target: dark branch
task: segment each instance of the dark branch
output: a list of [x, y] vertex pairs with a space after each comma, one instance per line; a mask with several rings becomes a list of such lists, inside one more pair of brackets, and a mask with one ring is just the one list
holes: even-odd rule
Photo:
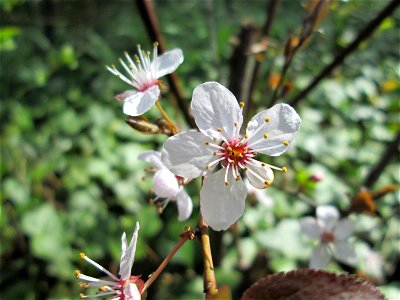
[[379, 178], [388, 164], [389, 164], [393, 157], [398, 156], [399, 152], [400, 142], [400, 132], [398, 132], [396, 137], [392, 142], [388, 144], [381, 158], [377, 163], [370, 171], [364, 182], [364, 186], [368, 188], [371, 188]]
[[[162, 53], [166, 51], [165, 43], [161, 31], [160, 33], [157, 17], [155, 13], [153, 2], [152, 0], [137, 0], [137, 3], [140, 14], [146, 29], [149, 35], [153, 42], [156, 41], [159, 43], [159, 52]], [[183, 113], [186, 121], [191, 127], [196, 127], [194, 120], [189, 111], [188, 106], [184, 98], [178, 82], [179, 82], [178, 77], [176, 73], [168, 74], [168, 81], [171, 91], [174, 95], [176, 99], [178, 106]]]
[[[249, 91], [246, 99], [247, 101], [246, 105], [244, 109], [244, 120], [247, 120], [247, 117], [252, 108], [253, 104], [253, 95], [260, 71], [261, 63], [260, 61], [256, 60], [253, 71], [250, 84]], [[267, 42], [269, 35], [274, 20], [279, 0], [271, 0], [267, 8], [267, 16], [266, 21], [263, 27], [260, 39], [260, 41], [266, 40]]]

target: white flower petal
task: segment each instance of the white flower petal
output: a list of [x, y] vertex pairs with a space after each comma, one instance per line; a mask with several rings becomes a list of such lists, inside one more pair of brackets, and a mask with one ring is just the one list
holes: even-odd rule
[[228, 185], [224, 185], [226, 169], [222, 169], [207, 177], [204, 181], [203, 186], [200, 192], [200, 200], [201, 212], [205, 220], [210, 227], [217, 231], [226, 230], [242, 216], [245, 206], [245, 200], [247, 192], [246, 188], [242, 180], [237, 181], [233, 179], [233, 175], [228, 176], [228, 179], [231, 178]]
[[132, 283], [130, 283], [124, 287], [123, 291], [124, 299], [129, 300], [140, 300], [141, 298], [141, 296], [136, 284]]
[[336, 224], [339, 218], [339, 213], [338, 211], [335, 207], [327, 205], [322, 205], [324, 206], [318, 206], [316, 210], [316, 213], [318, 221], [321, 227], [325, 230], [332, 230], [333, 228]]
[[179, 221], [183, 221], [188, 219], [192, 213], [193, 205], [192, 201], [190, 197], [186, 192], [184, 188], [182, 186], [181, 190], [176, 197], [176, 200], [178, 208], [178, 215], [179, 213], [178, 219]]
[[161, 161], [161, 153], [157, 151], [146, 151], [138, 155], [138, 159], [146, 161], [152, 164], [156, 169], [160, 169], [165, 168]]
[[[125, 248], [127, 250], [122, 252], [122, 257], [121, 255], [119, 274], [123, 280], [128, 279], [131, 275], [131, 270], [133, 265], [137, 242], [139, 227], [140, 229], [139, 222], [137, 222], [135, 228], [129, 247]], [[123, 237], [122, 245], [122, 249], [124, 249], [124, 239]], [[126, 237], [125, 240], [126, 242]]]
[[[200, 130], [209, 136], [216, 137], [224, 136], [227, 140], [237, 136], [243, 121], [242, 113], [238, 103], [235, 97], [227, 88], [216, 82], [206, 82], [196, 87], [193, 93], [191, 108], [196, 124]], [[223, 131], [219, 133], [218, 128]]]
[[[255, 115], [248, 124], [246, 131], [246, 133], [249, 137], [247, 144], [254, 150], [258, 152], [272, 156], [278, 156], [287, 150], [288, 146], [295, 136], [300, 127], [301, 123], [300, 117], [292, 107], [286, 104], [277, 104], [271, 108]], [[267, 133], [267, 138], [263, 137]], [[251, 146], [255, 143], [254, 147]]]
[[336, 239], [340, 240], [344, 240], [348, 238], [351, 234], [352, 233], [355, 226], [354, 222], [351, 220], [346, 218], [339, 221], [336, 225], [334, 229], [334, 234]]
[[133, 93], [124, 99], [123, 112], [124, 114], [132, 116], [136, 116], [141, 115], [148, 111], [156, 102], [160, 94], [160, 90], [158, 86], [154, 86], [145, 90], [147, 91], [141, 92]]
[[165, 142], [161, 157], [163, 163], [170, 171], [179, 176], [187, 178], [194, 178], [200, 176], [205, 170], [208, 163], [213, 157], [214, 150], [210, 147], [205, 146], [205, 142], [212, 142], [209, 138], [202, 133], [195, 131], [191, 131], [187, 132], [181, 133], [171, 137]]
[[154, 192], [158, 197], [165, 198], [175, 198], [180, 190], [178, 182], [176, 176], [166, 168], [164, 168], [157, 171], [154, 176]]
[[328, 246], [326, 245], [318, 245], [317, 247], [313, 249], [310, 261], [309, 267], [315, 269], [323, 269], [328, 264], [330, 260], [330, 256]]
[[247, 168], [248, 168], [246, 172], [247, 177], [251, 185], [258, 189], [264, 189], [270, 186], [272, 183], [274, 179], [274, 174], [271, 168], [267, 166], [261, 166], [248, 165]]
[[183, 54], [181, 49], [175, 49], [168, 51], [161, 55], [157, 57], [157, 68], [156, 77], [159, 78], [167, 74], [173, 73], [181, 63], [182, 63], [184, 59]]
[[316, 219], [311, 217], [305, 217], [300, 221], [300, 225], [303, 232], [305, 234], [311, 238], [314, 239], [319, 239], [322, 232], [322, 231]]
[[333, 253], [336, 259], [341, 262], [350, 265], [355, 265], [357, 261], [357, 259], [356, 254], [354, 249], [348, 242], [342, 241], [338, 241], [334, 243], [333, 248]]

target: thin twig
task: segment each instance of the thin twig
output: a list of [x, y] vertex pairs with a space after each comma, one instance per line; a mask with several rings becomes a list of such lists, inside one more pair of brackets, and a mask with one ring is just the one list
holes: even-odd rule
[[141, 290], [141, 294], [154, 282], [163, 270], [174, 255], [177, 251], [187, 240], [191, 240], [194, 238], [194, 234], [192, 230], [188, 227], [187, 227], [185, 232], [181, 234], [181, 239], [177, 244], [171, 251], [163, 261], [160, 265], [155, 272], [153, 272], [149, 279], [145, 282], [143, 289]]
[[[247, 120], [248, 115], [251, 110], [253, 106], [253, 95], [254, 91], [258, 78], [261, 65], [262, 61], [257, 60], [254, 66], [253, 73], [251, 79], [249, 90], [247, 97], [247, 104], [244, 109], [244, 120]], [[269, 5], [267, 7], [267, 17], [261, 33], [260, 41], [266, 40], [267, 42], [269, 35], [270, 31], [272, 27], [273, 22], [275, 18], [277, 8], [279, 0], [271, 0]]]
[[[136, 0], [140, 14], [146, 29], [149, 35], [153, 42], [157, 41], [159, 45], [159, 52], [162, 53], [166, 51], [166, 48], [164, 40], [158, 24], [157, 18], [152, 0]], [[176, 99], [178, 106], [182, 112], [186, 121], [190, 126], [195, 128], [196, 125], [192, 116], [189, 111], [189, 108], [184, 98], [183, 93], [180, 87], [178, 77], [176, 73], [172, 73], [167, 76], [168, 80], [169, 86]]]
[[393, 14], [396, 8], [400, 3], [400, 1], [396, 0], [392, 0], [382, 11], [361, 30], [358, 35], [351, 44], [350, 44], [339, 53], [330, 64], [325, 67], [312, 81], [309, 85], [290, 101], [291, 106], [295, 106], [311, 92], [320, 82], [323, 78], [327, 76], [338, 66], [342, 63], [346, 57], [357, 49], [361, 42], [362, 42], [371, 36], [374, 31], [377, 29], [384, 19]]
[[202, 246], [203, 261], [204, 267], [204, 292], [208, 295], [214, 295], [218, 293], [217, 284], [215, 275], [210, 243], [209, 235], [208, 230], [208, 225], [200, 214], [200, 218], [198, 222], [198, 226], [200, 231], [200, 238]]
[[365, 180], [363, 185], [368, 188], [371, 188], [379, 178], [382, 173], [393, 157], [394, 157], [399, 154], [400, 140], [400, 132], [398, 132], [394, 140], [388, 144], [384, 152], [381, 157], [381, 158], [376, 164], [370, 171]]

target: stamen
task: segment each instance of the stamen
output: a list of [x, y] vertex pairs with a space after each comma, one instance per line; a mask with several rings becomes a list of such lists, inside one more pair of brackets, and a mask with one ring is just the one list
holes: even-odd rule
[[218, 133], [219, 132], [222, 132], [222, 128], [217, 128]]
[[286, 167], [285, 166], [281, 168], [282, 172], [286, 173], [288, 171]]
[[242, 100], [239, 104], [240, 108], [244, 108], [245, 104]]
[[267, 139], [268, 138], [268, 134], [266, 133], [263, 135], [264, 139]]
[[212, 166], [219, 162], [220, 161], [225, 159], [225, 157], [221, 157], [221, 158], [215, 160], [211, 162], [206, 166], [206, 170], [209, 170], [211, 166]]
[[289, 141], [286, 140], [282, 143], [286, 146], [290, 145], [289, 144]]
[[228, 186], [229, 184], [228, 180], [227, 180], [230, 164], [228, 164], [226, 168], [225, 177], [225, 185]]
[[88, 263], [92, 264], [92, 265], [105, 273], [113, 279], [117, 281], [119, 281], [119, 279], [114, 275], [106, 269], [99, 264], [92, 260], [82, 252], [81, 255], [80, 253], [82, 259], [86, 260]]
[[270, 118], [268, 117], [267, 117], [263, 120], [267, 123], [270, 122]]

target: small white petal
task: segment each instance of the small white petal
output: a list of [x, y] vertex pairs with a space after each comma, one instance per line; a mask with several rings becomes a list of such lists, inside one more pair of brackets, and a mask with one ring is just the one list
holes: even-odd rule
[[341, 262], [350, 265], [355, 265], [357, 261], [357, 259], [356, 254], [354, 249], [348, 242], [342, 241], [338, 241], [334, 243], [333, 248], [333, 253], [336, 259]]
[[244, 211], [247, 192], [246, 188], [242, 180], [236, 181], [231, 173], [227, 178], [230, 179], [228, 186], [224, 184], [226, 169], [222, 169], [207, 177], [204, 181], [203, 186], [200, 192], [200, 200], [201, 212], [205, 220], [210, 227], [217, 231], [226, 230], [240, 218]]
[[[196, 124], [200, 130], [209, 136], [216, 137], [224, 136], [227, 140], [236, 136], [242, 124], [243, 120], [242, 112], [234, 95], [226, 88], [222, 85], [216, 82], [206, 82], [196, 87], [193, 93], [191, 108]], [[220, 128], [222, 132], [217, 131]]]
[[300, 222], [300, 225], [303, 232], [305, 234], [311, 238], [314, 239], [319, 239], [322, 232], [322, 231], [316, 219], [311, 217], [305, 217], [307, 218], [303, 218]]
[[[272, 156], [278, 156], [287, 150], [287, 147], [294, 138], [300, 127], [301, 123], [300, 117], [292, 107], [286, 104], [277, 104], [271, 108], [255, 115], [248, 124], [246, 131], [246, 133], [249, 137], [247, 144], [255, 151]], [[268, 138], [264, 138], [264, 134], [268, 134]], [[256, 141], [260, 141], [256, 145]], [[250, 146], [254, 143], [254, 147]], [[268, 122], [265, 121], [268, 117]]]
[[247, 177], [251, 185], [258, 189], [264, 189], [270, 186], [272, 183], [274, 179], [274, 174], [271, 168], [267, 166], [259, 166], [247, 165], [248, 169], [246, 172]]
[[146, 161], [152, 164], [156, 169], [160, 169], [165, 168], [161, 161], [161, 153], [157, 151], [146, 151], [138, 155], [138, 159]]
[[[133, 265], [137, 242], [139, 227], [140, 229], [139, 222], [137, 222], [135, 228], [129, 247], [122, 254], [120, 262], [120, 267], [119, 274], [123, 280], [128, 279], [131, 275], [131, 270]], [[124, 249], [124, 246], [121, 247]]]
[[176, 197], [176, 200], [178, 208], [178, 215], [179, 213], [178, 219], [179, 221], [183, 221], [188, 219], [192, 213], [193, 205], [192, 201], [189, 195], [188, 195], [183, 187], [181, 187], [181, 190]]
[[178, 182], [176, 176], [166, 168], [164, 168], [157, 171], [154, 176], [154, 192], [156, 196], [163, 198], [175, 198], [180, 190]]
[[173, 73], [183, 61], [184, 59], [183, 54], [181, 49], [174, 49], [169, 51], [168, 51], [161, 55], [157, 57], [157, 70], [156, 77], [159, 78], [167, 74]]
[[334, 234], [336, 239], [340, 240], [344, 240], [348, 238], [351, 234], [352, 233], [355, 226], [354, 222], [351, 220], [346, 218], [339, 221], [336, 225], [334, 229]]
[[191, 131], [187, 132], [181, 133], [171, 137], [165, 142], [161, 157], [163, 163], [170, 171], [179, 176], [187, 178], [194, 178], [200, 176], [205, 170], [208, 163], [213, 157], [214, 149], [205, 145], [205, 142], [212, 142], [211, 139], [206, 136], [202, 133], [195, 131]]
[[132, 94], [128, 97], [124, 99], [123, 112], [124, 114], [132, 116], [136, 116], [141, 115], [148, 111], [155, 103], [159, 97], [160, 91], [158, 86], [154, 86], [150, 88], [143, 92], [139, 92]]
[[321, 227], [325, 230], [332, 230], [333, 228], [336, 224], [339, 218], [339, 213], [338, 211], [335, 207], [327, 205], [322, 205], [324, 206], [318, 206], [316, 210], [316, 213], [318, 221]]
[[330, 260], [330, 256], [328, 246], [322, 244], [313, 249], [309, 266], [310, 268], [319, 269], [323, 269], [328, 264]]
[[124, 287], [123, 291], [124, 299], [129, 300], [140, 300], [141, 298], [141, 296], [136, 284], [132, 283], [129, 283], [128, 285]]

